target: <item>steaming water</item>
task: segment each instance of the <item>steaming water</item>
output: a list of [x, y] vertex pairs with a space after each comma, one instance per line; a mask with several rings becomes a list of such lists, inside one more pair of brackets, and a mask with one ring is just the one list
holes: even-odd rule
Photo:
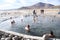
[[[30, 35], [39, 36], [43, 36], [44, 33], [48, 33], [52, 30], [53, 31], [55, 36], [60, 38], [60, 17], [55, 16], [57, 17], [51, 16], [42, 16], [42, 15], [35, 18], [37, 19], [34, 23], [33, 18], [33, 16], [25, 17], [24, 18], [23, 16], [23, 21], [21, 21], [22, 18], [19, 17], [17, 18], [7, 20], [0, 23], [0, 29], [12, 31], [25, 34]], [[30, 28], [30, 32], [27, 32], [25, 29], [25, 27], [28, 23], [31, 27]], [[12, 22], [10, 21], [15, 20], [15, 23], [13, 24], [10, 23]]]

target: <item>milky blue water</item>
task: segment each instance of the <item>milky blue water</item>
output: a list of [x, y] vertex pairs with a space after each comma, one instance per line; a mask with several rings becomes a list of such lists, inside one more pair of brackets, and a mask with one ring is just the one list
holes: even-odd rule
[[[20, 17], [12, 19], [7, 20], [0, 23], [0, 29], [12, 31], [25, 34], [29, 35], [38, 36], [43, 36], [44, 33], [48, 33], [52, 30], [53, 31], [55, 36], [60, 38], [60, 17], [55, 16], [57, 17], [51, 16], [45, 16], [39, 15], [41, 16], [36, 17], [36, 21], [34, 23], [33, 16], [25, 17], [23, 17], [23, 21], [22, 22]], [[25, 27], [28, 23], [30, 26], [30, 32], [27, 32], [25, 29]], [[11, 22], [13, 20], [15, 20], [15, 22], [12, 26]]]

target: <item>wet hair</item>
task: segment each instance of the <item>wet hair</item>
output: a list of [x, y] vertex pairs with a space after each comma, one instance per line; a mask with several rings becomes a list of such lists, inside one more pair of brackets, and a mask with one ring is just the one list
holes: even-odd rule
[[30, 26], [31, 25], [27, 25], [29, 29]]
[[50, 30], [50, 34], [53, 35], [54, 35], [52, 30], [51, 32]]
[[33, 14], [36, 14], [35, 10], [33, 10]]

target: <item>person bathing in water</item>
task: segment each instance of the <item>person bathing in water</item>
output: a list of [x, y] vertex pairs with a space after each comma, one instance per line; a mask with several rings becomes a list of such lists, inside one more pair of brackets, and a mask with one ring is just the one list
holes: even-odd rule
[[29, 32], [30, 32], [30, 25], [28, 25], [30, 24], [26, 25], [25, 30]]
[[50, 38], [54, 38], [55, 36], [53, 32], [54, 31], [50, 31], [50, 33], [48, 34], [44, 34], [43, 37], [44, 40], [48, 40]]
[[50, 34], [48, 35], [50, 38], [54, 38], [55, 36], [53, 32], [54, 31], [50, 31]]
[[11, 23], [12, 24], [16, 23], [15, 22], [14, 19]]

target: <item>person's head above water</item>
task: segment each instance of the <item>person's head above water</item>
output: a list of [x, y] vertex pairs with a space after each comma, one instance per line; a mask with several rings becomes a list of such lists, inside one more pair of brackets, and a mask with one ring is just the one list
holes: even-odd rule
[[26, 25], [25, 30], [29, 32], [30, 32], [30, 25], [28, 25], [30, 24]]
[[51, 32], [50, 30], [50, 34], [53, 35], [54, 35], [52, 30]]
[[50, 37], [53, 37], [51, 38], [55, 37], [55, 36], [53, 32], [54, 31], [50, 31]]
[[30, 26], [28, 23], [27, 27], [29, 28]]

